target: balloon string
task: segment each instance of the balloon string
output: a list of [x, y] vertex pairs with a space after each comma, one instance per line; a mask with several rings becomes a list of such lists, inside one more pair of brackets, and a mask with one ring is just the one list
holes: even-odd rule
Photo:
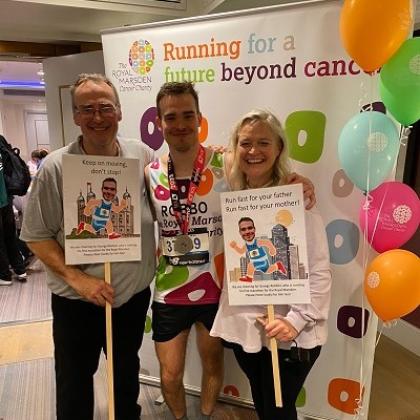
[[[365, 412], [363, 404], [363, 391], [365, 387], [366, 383], [365, 379], [362, 379], [360, 385], [359, 397], [355, 399], [356, 404], [357, 406], [355, 410], [353, 420], [357, 420], [365, 418]], [[396, 324], [397, 320], [394, 320], [389, 322], [383, 323], [377, 337], [375, 344], [375, 350], [378, 345], [383, 332], [384, 327], [388, 328]], [[361, 365], [361, 370], [360, 374], [361, 378], [363, 378], [363, 369]], [[363, 353], [362, 356], [363, 358]]]
[[395, 319], [393, 320], [384, 322], [383, 325], [386, 328], [391, 328], [396, 326], [398, 321], [399, 320]]
[[363, 210], [369, 210], [370, 208], [370, 204], [372, 203], [373, 199], [372, 195], [368, 192], [366, 193], [365, 194], [365, 199], [363, 205]]
[[378, 345], [380, 339], [382, 335], [384, 327], [384, 324], [382, 324], [381, 328], [378, 334], [377, 339], [375, 343], [375, 350]]
[[[382, 209], [386, 201], [387, 196], [389, 188], [389, 184], [387, 184], [380, 204], [378, 210], [377, 214], [375, 218], [374, 225], [372, 231], [371, 237], [369, 243], [370, 247], [372, 247], [373, 241], [379, 224], [381, 213], [382, 215]], [[365, 225], [366, 227], [365, 232], [369, 232], [367, 224], [368, 222], [368, 211], [366, 211], [365, 214], [366, 218]], [[373, 200], [372, 195], [371, 198], [371, 203]]]
[[[369, 230], [368, 221], [369, 221], [368, 214], [368, 210], [370, 209], [370, 205], [373, 199], [369, 192], [370, 161], [371, 153], [369, 149], [368, 156], [368, 166], [367, 175], [366, 198], [362, 208], [365, 212], [365, 235], [369, 236], [368, 234]], [[388, 191], [387, 187], [384, 194], [375, 219], [375, 222], [370, 239], [369, 244], [371, 247], [373, 242], [380, 219], [380, 215], [382, 214], [382, 209], [385, 202]], [[406, 127], [400, 126], [399, 141], [400, 146], [406, 147], [408, 142], [409, 136], [411, 131], [411, 127]], [[394, 159], [393, 172], [395, 175], [399, 152]], [[370, 119], [369, 124], [369, 137], [370, 137], [372, 129]], [[364, 270], [366, 270], [366, 266], [364, 265]], [[372, 83], [373, 79], [371, 76], [371, 81]], [[371, 88], [374, 85], [371, 83]], [[373, 96], [373, 90], [372, 92], [372, 98]]]
[[360, 84], [361, 95], [360, 96], [358, 103], [358, 108], [360, 112], [364, 112], [369, 110], [364, 107], [365, 103], [366, 105], [366, 100], [368, 95], [364, 81], [362, 80]]
[[[388, 193], [388, 186], [386, 189], [378, 209], [371, 235], [369, 241], [369, 219], [368, 214], [373, 198], [370, 192], [370, 179], [371, 157], [371, 152], [368, 147], [367, 174], [367, 178], [365, 194], [365, 199], [362, 208], [364, 212], [365, 222], [365, 231], [362, 254], [363, 256], [363, 272], [366, 273], [367, 267], [369, 250], [367, 244], [371, 247], [376, 233], [382, 212], [383, 207]], [[362, 291], [362, 329], [361, 350], [360, 373], [360, 380], [359, 397], [355, 399], [357, 406], [354, 413], [354, 420], [365, 418], [365, 412], [363, 404], [363, 393], [366, 383], [366, 379], [364, 373], [364, 356], [365, 308], [365, 296]], [[406, 147], [410, 132], [410, 127], [401, 127], [400, 131], [399, 142], [400, 146]], [[378, 345], [384, 329], [396, 326], [397, 320], [394, 320], [383, 323], [376, 340], [375, 345], [375, 350]], [[368, 111], [373, 110], [373, 90], [371, 89], [370, 104], [364, 110]], [[369, 133], [368, 142], [372, 134], [372, 120], [369, 118]], [[398, 160], [398, 153], [394, 161], [393, 173], [395, 173]], [[373, 77], [370, 77], [371, 87], [373, 87]]]
[[[363, 267], [363, 273], [365, 273], [367, 268], [368, 261], [369, 255], [369, 249], [367, 246], [368, 238], [369, 226], [369, 222], [368, 213], [366, 210], [364, 214], [365, 220], [365, 233], [363, 242], [362, 251], [363, 259], [362, 257]], [[371, 151], [368, 146], [367, 167], [367, 174], [365, 194], [366, 198], [365, 199], [364, 208], [369, 208], [372, 201], [372, 197], [369, 193], [370, 177], [371, 155]], [[369, 142], [372, 132], [372, 118], [369, 118], [369, 124], [368, 137], [367, 141]], [[365, 86], [363, 81], [361, 82], [362, 94], [364, 90], [365, 92], [364, 96], [366, 99], [366, 91]], [[362, 290], [362, 310], [364, 310], [364, 294]], [[370, 103], [372, 103], [373, 94], [371, 93]], [[373, 78], [369, 76], [371, 82]]]
[[400, 145], [406, 147], [408, 143], [409, 136], [411, 132], [411, 127], [401, 127], [400, 134]]
[[[355, 419], [364, 418], [365, 414], [363, 403], [363, 391], [366, 383], [364, 369], [365, 341], [365, 324], [366, 320], [365, 311], [365, 298], [362, 282], [361, 303], [362, 316], [361, 323], [361, 348], [360, 371], [360, 380], [359, 397], [355, 400], [357, 407], [355, 410]], [[369, 192], [370, 188], [371, 151], [368, 147], [367, 175], [365, 195], [365, 200], [363, 205], [365, 221], [365, 229], [368, 233], [368, 210], [373, 199]], [[370, 96], [367, 101], [367, 94], [363, 80], [361, 83], [361, 87], [363, 95], [361, 101], [365, 100], [369, 103], [364, 110], [369, 111], [373, 111], [373, 77], [369, 75], [370, 87]], [[367, 269], [370, 247], [368, 247], [368, 235], [364, 235], [364, 238], [362, 242], [362, 251], [363, 273], [365, 273]], [[368, 142], [371, 138], [372, 132], [372, 118], [369, 118], [369, 131]], [[359, 108], [361, 108], [360, 101], [359, 102]]]

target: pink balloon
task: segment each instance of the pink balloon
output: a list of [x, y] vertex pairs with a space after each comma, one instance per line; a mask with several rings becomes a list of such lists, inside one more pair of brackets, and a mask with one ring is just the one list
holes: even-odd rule
[[380, 253], [400, 247], [412, 237], [417, 229], [420, 221], [420, 201], [415, 191], [405, 184], [395, 181], [393, 182], [384, 182], [375, 189], [370, 192], [372, 200], [369, 204], [368, 209], [365, 209], [365, 201], [362, 202], [359, 215], [359, 223], [362, 230], [373, 248]]

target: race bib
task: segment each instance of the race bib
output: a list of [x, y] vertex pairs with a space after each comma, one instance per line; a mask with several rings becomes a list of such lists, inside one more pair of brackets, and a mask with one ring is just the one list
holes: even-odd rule
[[175, 235], [168, 233], [162, 232], [161, 243], [161, 248], [163, 255], [167, 257], [170, 264], [175, 265], [195, 265], [204, 264], [209, 261], [209, 249], [208, 230], [205, 228], [190, 229], [187, 236], [179, 234]]

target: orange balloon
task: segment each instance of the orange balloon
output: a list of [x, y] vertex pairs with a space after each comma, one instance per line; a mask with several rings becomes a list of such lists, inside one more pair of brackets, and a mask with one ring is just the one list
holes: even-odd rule
[[411, 0], [345, 0], [340, 17], [340, 34], [345, 49], [352, 58], [364, 71], [371, 72], [377, 70], [397, 51], [407, 37], [412, 26], [412, 9]]
[[370, 304], [378, 317], [384, 321], [394, 320], [411, 312], [420, 304], [420, 258], [413, 253], [405, 250], [395, 249], [383, 253], [377, 256], [370, 264], [366, 270], [364, 284], [364, 290]]

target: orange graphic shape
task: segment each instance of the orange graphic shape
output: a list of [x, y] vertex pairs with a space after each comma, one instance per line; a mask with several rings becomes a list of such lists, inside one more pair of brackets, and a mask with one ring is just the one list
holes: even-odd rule
[[227, 395], [231, 395], [235, 397], [239, 397], [240, 396], [239, 391], [236, 386], [232, 385], [226, 385], [223, 389], [223, 393]]
[[[360, 386], [361, 386], [359, 382], [343, 378], [334, 378], [330, 383], [328, 389], [328, 401], [331, 406], [345, 413], [349, 414], [354, 415], [359, 405], [357, 400], [360, 398]], [[364, 392], [364, 387], [362, 390], [362, 397]]]
[[201, 123], [199, 128], [199, 132], [198, 139], [199, 137], [199, 142], [202, 143], [207, 139], [208, 135], [208, 120], [204, 117], [202, 117]]
[[292, 213], [288, 210], [282, 210], [278, 211], [275, 217], [276, 222], [286, 227], [290, 226], [293, 222], [293, 217]]
[[210, 169], [205, 169], [202, 174], [199, 186], [197, 190], [197, 194], [201, 196], [203, 196], [209, 193], [210, 192], [213, 185], [213, 175]]

